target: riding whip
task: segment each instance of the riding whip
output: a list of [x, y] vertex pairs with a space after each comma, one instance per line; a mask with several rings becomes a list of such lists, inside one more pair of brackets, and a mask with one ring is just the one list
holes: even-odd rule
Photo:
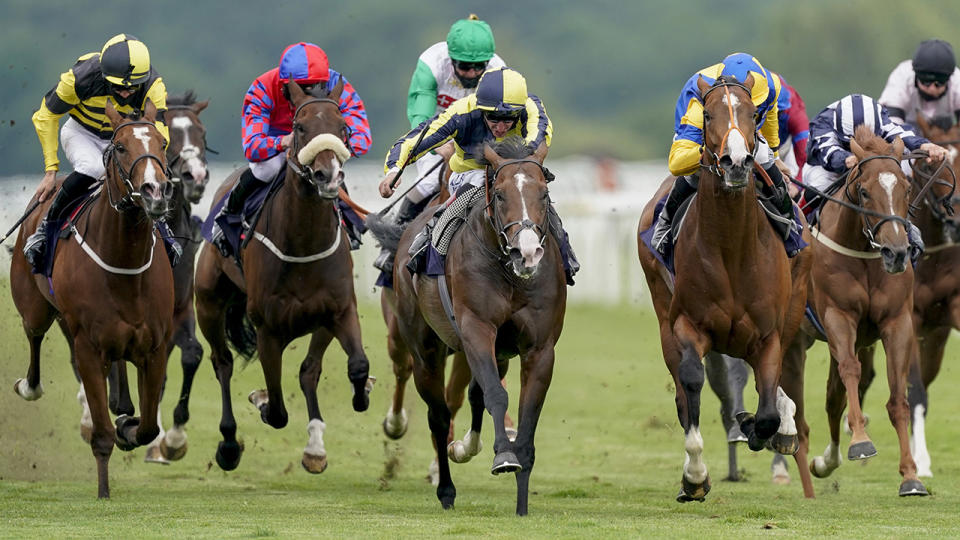
[[7, 232], [3, 236], [0, 240], [0, 245], [26, 220], [39, 205], [41, 201], [36, 200], [25, 212]]
[[420, 135], [407, 157], [404, 163], [400, 168], [397, 174], [391, 183], [389, 188], [394, 189], [404, 170], [410, 162], [412, 158], [416, 153], [416, 151], [423, 139], [427, 131], [429, 124], [425, 122]]

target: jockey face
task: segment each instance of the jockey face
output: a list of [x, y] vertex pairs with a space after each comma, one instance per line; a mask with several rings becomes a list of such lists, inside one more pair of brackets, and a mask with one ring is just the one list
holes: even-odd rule
[[455, 74], [458, 79], [465, 88], [475, 88], [486, 68], [487, 62], [468, 62], [452, 60]]
[[927, 100], [936, 100], [943, 96], [946, 92], [949, 79], [949, 75], [945, 75], [929, 73], [917, 73], [916, 78], [916, 84], [921, 96]]
[[504, 137], [509, 130], [513, 128], [517, 120], [517, 115], [505, 115], [492, 112], [485, 112], [483, 115], [484, 121], [488, 128], [497, 140]]

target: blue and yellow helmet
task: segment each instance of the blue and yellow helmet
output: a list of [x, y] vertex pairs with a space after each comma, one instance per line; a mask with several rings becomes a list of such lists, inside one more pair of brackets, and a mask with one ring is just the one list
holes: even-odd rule
[[102, 74], [107, 81], [115, 86], [130, 87], [140, 85], [148, 80], [150, 73], [150, 56], [147, 47], [135, 37], [127, 34], [118, 34], [106, 42], [100, 53], [100, 62]]
[[476, 94], [477, 109], [504, 114], [514, 114], [525, 109], [528, 96], [526, 82], [523, 76], [515, 70], [504, 68], [484, 73], [479, 82]]

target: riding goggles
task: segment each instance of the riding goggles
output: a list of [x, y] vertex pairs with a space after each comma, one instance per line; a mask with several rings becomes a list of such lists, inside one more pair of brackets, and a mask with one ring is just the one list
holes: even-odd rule
[[495, 112], [484, 112], [484, 118], [488, 121], [492, 123], [512, 122], [516, 122], [519, 118], [519, 114], [514, 114]]
[[453, 65], [456, 69], [464, 72], [472, 70], [480, 71], [484, 71], [486, 69], [487, 63], [486, 61], [476, 62], [458, 61], [460, 60], [452, 60]]
[[950, 74], [931, 73], [921, 72], [916, 74], [917, 81], [925, 85], [933, 85], [939, 87], [945, 87], [950, 78]]

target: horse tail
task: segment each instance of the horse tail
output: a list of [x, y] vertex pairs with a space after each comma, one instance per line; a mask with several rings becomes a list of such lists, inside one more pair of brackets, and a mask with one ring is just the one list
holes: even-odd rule
[[366, 218], [365, 224], [368, 230], [379, 243], [381, 247], [395, 252], [397, 248], [404, 229], [402, 226], [398, 225], [392, 220], [386, 219], [381, 215], [377, 213], [371, 213]]
[[257, 351], [257, 337], [256, 330], [246, 311], [246, 295], [238, 293], [226, 304], [225, 329], [227, 339], [234, 349], [242, 358], [244, 367], [255, 359]]

